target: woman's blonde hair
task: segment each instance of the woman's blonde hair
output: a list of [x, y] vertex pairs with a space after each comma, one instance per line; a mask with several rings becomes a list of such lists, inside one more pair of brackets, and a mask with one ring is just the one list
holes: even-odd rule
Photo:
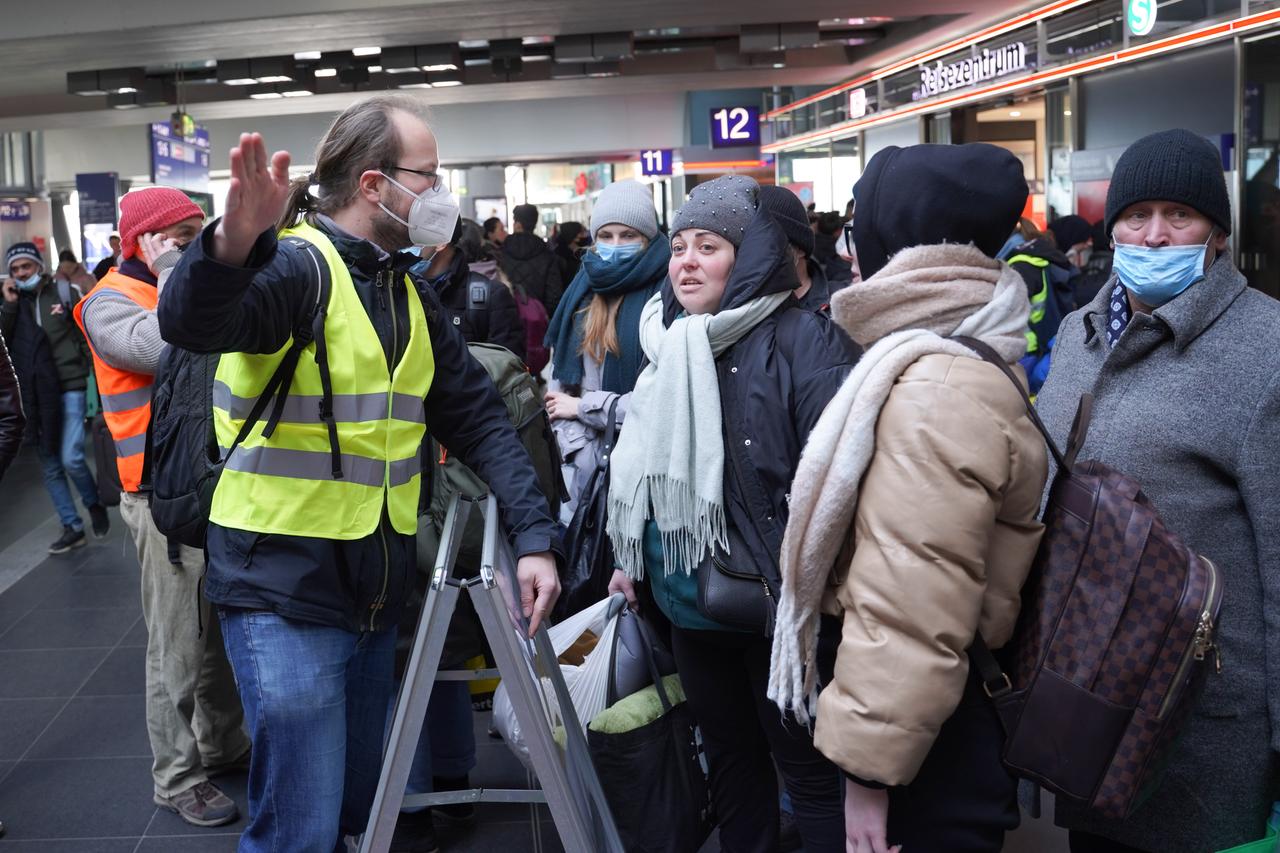
[[603, 362], [608, 353], [616, 357], [621, 355], [616, 326], [617, 317], [625, 294], [607, 296], [595, 293], [586, 307], [578, 313], [585, 315], [584, 328], [579, 353], [590, 357], [598, 362]]

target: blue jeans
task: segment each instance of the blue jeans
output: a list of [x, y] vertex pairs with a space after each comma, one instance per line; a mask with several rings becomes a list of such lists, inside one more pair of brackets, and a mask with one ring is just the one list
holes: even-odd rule
[[[406, 789], [407, 794], [431, 793], [434, 789], [433, 777], [458, 778], [467, 776], [476, 765], [476, 744], [469, 686], [467, 682], [442, 682], [434, 683], [422, 734], [417, 746]], [[403, 809], [407, 812], [418, 811], [422, 809]]]
[[234, 672], [253, 746], [248, 791], [250, 821], [239, 842], [240, 853], [289, 851], [293, 853], [331, 853], [344, 850], [343, 837], [364, 832], [380, 775], [386, 713], [394, 686], [395, 630], [358, 634], [336, 628], [289, 620], [273, 613], [218, 608], [227, 654]]
[[42, 446], [39, 451], [45, 484], [63, 526], [83, 530], [83, 522], [76, 509], [67, 479], [68, 474], [74, 483], [86, 508], [99, 503], [96, 483], [87, 466], [84, 452], [86, 397], [86, 391], [71, 391], [62, 393], [63, 411], [62, 438], [59, 456], [48, 453]]

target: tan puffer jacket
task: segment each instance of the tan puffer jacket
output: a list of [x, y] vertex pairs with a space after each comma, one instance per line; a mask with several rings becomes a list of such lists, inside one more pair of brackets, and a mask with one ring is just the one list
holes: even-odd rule
[[843, 629], [833, 681], [820, 694], [815, 733], [816, 746], [842, 769], [860, 778], [895, 786], [911, 782], [964, 691], [969, 666], [965, 651], [979, 627], [990, 648], [998, 649], [1010, 640], [1020, 606], [1020, 591], [1044, 531], [1037, 516], [1047, 472], [1047, 450], [1016, 389], [998, 368], [973, 358], [931, 354], [918, 360], [898, 379], [877, 420], [875, 451], [861, 485], [850, 558], [838, 563], [846, 567], [824, 599], [824, 611], [843, 617]]

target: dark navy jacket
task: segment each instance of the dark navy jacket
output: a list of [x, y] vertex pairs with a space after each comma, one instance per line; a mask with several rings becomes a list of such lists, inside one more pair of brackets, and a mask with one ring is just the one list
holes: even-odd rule
[[[256, 533], [210, 524], [207, 545], [209, 563], [204, 592], [216, 605], [275, 612], [285, 617], [357, 631], [386, 629], [397, 624], [415, 573], [415, 537], [395, 533], [385, 514], [378, 530], [361, 540], [346, 541]], [[210, 255], [215, 221], [189, 246], [163, 289], [157, 313], [161, 332], [168, 343], [198, 352], [274, 353], [288, 341], [314, 276], [297, 250], [279, 248], [274, 232], [262, 233], [243, 268], [222, 263]], [[502, 508], [504, 522], [518, 556], [560, 549], [556, 528], [526, 452], [508, 418], [507, 409], [484, 368], [468, 354], [465, 343], [428, 285], [416, 282], [427, 319], [435, 365], [434, 379], [425, 400], [429, 432], [489, 483]], [[358, 294], [383, 345], [388, 365], [397, 364], [408, 341], [408, 304], [403, 272], [419, 259], [407, 254], [390, 256], [371, 243], [344, 233], [331, 220], [319, 216], [314, 224], [327, 233], [350, 270]], [[373, 605], [384, 586], [389, 592], [384, 607]]]
[[[787, 520], [790, 486], [809, 432], [860, 356], [860, 349], [825, 315], [806, 308], [792, 297], [717, 359], [725, 453], [724, 502], [729, 520], [757, 553], [778, 557]], [[737, 308], [755, 297], [793, 290], [799, 285], [785, 235], [768, 214], [757, 214], [746, 232], [722, 300], [722, 309]], [[696, 580], [678, 571], [656, 581], [683, 585], [686, 589], [661, 591], [685, 598], [696, 597]], [[664, 321], [669, 325], [681, 311], [669, 280], [663, 284]], [[652, 583], [657, 573], [646, 572]]]

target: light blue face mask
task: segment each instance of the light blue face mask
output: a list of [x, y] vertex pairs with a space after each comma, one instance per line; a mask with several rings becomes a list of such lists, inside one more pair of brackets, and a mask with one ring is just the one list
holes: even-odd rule
[[1115, 242], [1113, 267], [1120, 280], [1134, 297], [1143, 304], [1155, 308], [1163, 306], [1205, 277], [1205, 260], [1209, 243], [1213, 236], [1212, 231], [1208, 240], [1201, 245], [1150, 247]]
[[38, 272], [24, 279], [15, 277], [13, 280], [15, 285], [20, 291], [27, 292], [31, 292], [37, 289], [41, 279], [41, 274]]
[[615, 244], [597, 243], [594, 248], [600, 258], [607, 263], [622, 263], [638, 255], [644, 247], [639, 243]]

